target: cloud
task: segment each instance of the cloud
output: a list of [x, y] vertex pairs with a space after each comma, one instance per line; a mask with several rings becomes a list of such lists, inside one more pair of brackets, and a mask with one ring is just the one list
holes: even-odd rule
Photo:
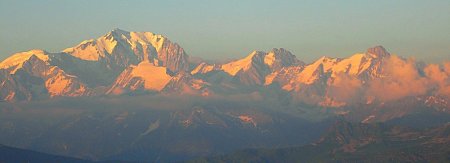
[[450, 74], [450, 61], [446, 62], [444, 62], [443, 65], [444, 71], [448, 74]]
[[450, 97], [450, 77], [449, 79], [450, 73], [450, 62], [446, 62], [441, 65], [433, 64], [431, 64], [424, 68], [424, 72], [426, 76], [429, 80], [430, 85], [428, 86], [438, 95], [443, 95], [449, 97]]
[[348, 104], [363, 102], [367, 103], [363, 100], [375, 99], [381, 102], [385, 102], [399, 100], [408, 97], [412, 97], [426, 95], [431, 95], [446, 96], [450, 98], [450, 62], [446, 62], [442, 64], [431, 64], [423, 66], [416, 62], [414, 58], [405, 59], [395, 55], [384, 58], [378, 68], [376, 61], [371, 69], [377, 73], [380, 72], [380, 77], [370, 78], [366, 78], [365, 74], [361, 76], [354, 75], [350, 75], [344, 72], [336, 74], [333, 78], [329, 78], [326, 85], [322, 84], [307, 85], [302, 88], [300, 92], [296, 92], [293, 95], [294, 102], [302, 102], [313, 105], [321, 102], [325, 99], [322, 96], [328, 97], [337, 102], [344, 102]]
[[342, 102], [351, 102], [358, 99], [362, 86], [362, 81], [355, 77], [344, 73], [340, 73], [336, 75], [336, 76], [328, 89], [328, 96], [331, 97], [336, 100]]
[[440, 65], [434, 64], [430, 64], [424, 68], [424, 72], [427, 77], [429, 78], [430, 82], [434, 82], [433, 83], [438, 85], [441, 86], [445, 85], [447, 83], [448, 75], [446, 72], [441, 69]]
[[397, 56], [393, 55], [392, 57], [386, 58], [383, 67], [382, 66], [385, 77], [377, 78], [373, 80], [369, 83], [367, 92], [367, 96], [372, 96], [382, 101], [386, 101], [397, 100], [405, 97], [412, 96], [422, 95], [426, 94], [429, 88], [429, 83], [428, 79], [420, 75], [414, 59], [403, 59]]

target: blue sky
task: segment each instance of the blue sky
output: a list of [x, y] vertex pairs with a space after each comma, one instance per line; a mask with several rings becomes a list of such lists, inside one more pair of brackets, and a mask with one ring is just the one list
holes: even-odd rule
[[450, 0], [382, 0], [374, 1], [358, 0], [334, 1], [313, 0], [309, 1], [243, 0], [216, 1], [212, 0], [184, 0], [142, 1], [134, 0], [121, 1], [105, 0], [80, 0], [74, 1], [46, 0], [32, 1], [0, 0], [0, 60], [14, 53], [34, 49], [43, 49], [53, 53], [75, 45], [84, 40], [98, 37], [115, 28], [119, 28], [129, 31], [149, 31], [164, 35], [178, 43], [191, 55], [211, 59], [243, 57], [253, 50], [269, 50], [275, 47], [282, 47], [291, 51], [301, 60], [310, 61], [321, 56], [345, 57], [375, 45], [382, 45], [392, 52], [407, 57], [411, 56], [429, 62], [439, 62], [443, 60], [450, 60]]

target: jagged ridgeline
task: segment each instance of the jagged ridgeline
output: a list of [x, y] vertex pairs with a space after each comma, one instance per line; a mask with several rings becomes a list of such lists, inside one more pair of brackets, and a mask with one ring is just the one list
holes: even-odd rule
[[450, 63], [428, 65], [391, 54], [380, 46], [369, 48], [365, 53], [358, 53], [346, 58], [337, 58], [323, 57], [313, 62], [308, 64], [298, 59], [290, 52], [282, 48], [272, 50], [268, 52], [254, 51], [244, 58], [221, 64], [215, 64], [190, 60], [184, 49], [164, 36], [148, 32], [130, 32], [119, 29], [115, 29], [96, 39], [86, 40], [75, 46], [56, 53], [52, 53], [42, 50], [33, 50], [14, 54], [0, 63], [0, 99], [9, 102], [46, 99], [57, 97], [100, 96], [136, 95], [143, 94], [190, 95], [207, 97], [216, 96], [226, 96], [236, 94], [250, 94], [254, 96], [265, 98], [282, 98], [288, 101], [308, 105], [328, 107], [342, 107], [375, 104], [412, 98], [425, 105], [437, 105], [441, 108], [448, 107], [448, 98], [450, 94], [449, 78], [450, 74]]
[[[198, 157], [231, 163], [237, 159], [259, 162], [294, 162], [302, 159], [306, 162], [334, 161], [353, 162], [353, 156], [364, 157], [368, 154], [381, 151], [366, 161], [380, 160], [384, 158], [398, 160], [403, 158], [377, 156], [395, 156], [409, 150], [404, 160], [419, 161], [433, 160], [433, 149], [445, 149], [438, 157], [447, 153], [450, 113], [450, 62], [439, 64], [427, 64], [392, 54], [379, 45], [345, 58], [322, 57], [310, 63], [306, 63], [284, 48], [275, 48], [269, 51], [254, 51], [245, 57], [227, 62], [211, 62], [188, 56], [184, 49], [164, 36], [148, 32], [132, 32], [116, 29], [96, 39], [86, 40], [75, 46], [56, 53], [38, 50], [16, 53], [0, 63], [0, 144], [59, 155], [98, 161], [116, 160], [150, 162], [184, 161]], [[406, 130], [374, 124], [378, 122], [421, 128], [415, 131]], [[347, 121], [339, 121], [327, 132], [327, 127], [339, 118]], [[422, 129], [443, 124], [447, 126], [429, 130]], [[54, 156], [44, 155], [39, 157], [51, 160]], [[246, 151], [231, 153], [246, 148], [258, 149]], [[5, 151], [21, 152], [9, 147]], [[415, 155], [416, 152], [425, 152], [424, 155]], [[267, 148], [282, 148], [272, 150]]]

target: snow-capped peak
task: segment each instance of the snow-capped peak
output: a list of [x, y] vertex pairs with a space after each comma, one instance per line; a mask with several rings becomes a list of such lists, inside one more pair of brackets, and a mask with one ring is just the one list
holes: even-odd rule
[[297, 64], [302, 64], [302, 62], [298, 60], [297, 59], [292, 53], [282, 48], [276, 49], [278, 48], [273, 48], [272, 50], [265, 55], [264, 62], [266, 64], [271, 68], [274, 69], [280, 69], [283, 67], [285, 67]]
[[21, 66], [24, 62], [28, 60], [33, 56], [35, 56], [41, 60], [46, 61], [50, 60], [49, 59], [48, 52], [38, 49], [28, 51], [15, 54], [1, 62], [0, 63], [0, 69], [7, 69], [12, 67], [16, 67], [16, 69]]
[[179, 45], [170, 41], [164, 36], [148, 32], [129, 32], [117, 28], [98, 38], [85, 41], [74, 47], [63, 50], [75, 57], [85, 60], [92, 61], [102, 61], [102, 63], [106, 63], [106, 67], [114, 67], [121, 69], [133, 64], [137, 64], [143, 61], [157, 62], [174, 72], [187, 69], [188, 65], [187, 61], [188, 57]]
[[253, 52], [249, 54], [249, 55], [242, 59], [237, 60], [232, 62], [227, 63], [222, 65], [222, 70], [233, 76], [235, 76], [239, 71], [244, 70], [244, 71], [250, 68], [255, 61], [262, 60], [262, 58], [265, 54], [264, 52], [258, 51], [253, 51]]
[[240, 70], [248, 70], [251, 66], [256, 66], [260, 69], [264, 67], [271, 69], [272, 71], [281, 69], [281, 68], [290, 66], [302, 63], [301, 61], [297, 60], [295, 56], [288, 51], [282, 48], [278, 49], [274, 48], [268, 52], [258, 51], [254, 51], [244, 58], [222, 65], [222, 69], [229, 74], [233, 76], [237, 74]]
[[382, 46], [377, 46], [367, 49], [366, 54], [367, 54], [373, 57], [374, 58], [381, 58], [390, 56], [390, 53]]
[[119, 28], [114, 28], [114, 29], [109, 32], [109, 33], [114, 34], [119, 34], [117, 35], [123, 34], [127, 34], [130, 32], [121, 29]]
[[[351, 103], [354, 95], [336, 95], [336, 92], [350, 92], [354, 89], [358, 89], [355, 93], [365, 93], [363, 89], [372, 89], [372, 80], [395, 80], [383, 77], [390, 75], [385, 69], [392, 69], [391, 60], [390, 54], [383, 46], [377, 46], [370, 48], [364, 53], [360, 53], [344, 58], [338, 58], [322, 57], [307, 65], [300, 61], [288, 50], [281, 48], [274, 48], [268, 52], [260, 51], [253, 51], [245, 57], [223, 64], [217, 64], [199, 63], [189, 74], [188, 67], [195, 64], [188, 62], [188, 57], [183, 48], [162, 35], [146, 32], [130, 32], [116, 28], [101, 37], [84, 41], [74, 47], [66, 49], [63, 53], [49, 53], [42, 50], [34, 50], [15, 54], [0, 63], [0, 94], [1, 98], [9, 101], [23, 97], [28, 100], [44, 92], [50, 97], [59, 96], [78, 96], [94, 94], [122, 94], [135, 91], [139, 94], [141, 90], [160, 93], [175, 92], [182, 93], [191, 92], [203, 95], [212, 93], [216, 94], [244, 91], [251, 91], [269, 89], [279, 89], [291, 94], [293, 98], [308, 101], [312, 101], [320, 105], [332, 107]], [[438, 73], [439, 80], [447, 81], [443, 76], [449, 76], [447, 71]], [[428, 77], [422, 75], [417, 83], [421, 84]], [[414, 74], [420, 71], [425, 72], [412, 66]], [[30, 78], [38, 78], [42, 80], [29, 82]], [[400, 65], [406, 65], [399, 61]]]

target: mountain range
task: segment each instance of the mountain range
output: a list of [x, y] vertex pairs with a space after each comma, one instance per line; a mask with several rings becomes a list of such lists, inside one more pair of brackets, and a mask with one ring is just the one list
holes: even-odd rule
[[[450, 119], [450, 62], [430, 64], [392, 54], [379, 45], [345, 58], [322, 57], [310, 63], [306, 63], [284, 48], [275, 48], [267, 52], [261, 51], [250, 52], [246, 57], [225, 62], [209, 61], [189, 55], [182, 47], [164, 36], [148, 32], [131, 32], [115, 29], [98, 38], [84, 41], [73, 47], [55, 53], [37, 49], [14, 54], [0, 62], [0, 133], [0, 144], [16, 148], [42, 152], [81, 161], [108, 161], [112, 160], [144, 162], [202, 161], [274, 161], [334, 162], [388, 160], [434, 161], [432, 149], [443, 149], [437, 161], [443, 160], [448, 148], [436, 142], [448, 143], [448, 123]], [[390, 151], [396, 155], [376, 152], [378, 150]], [[370, 153], [377, 154], [366, 159], [361, 157]], [[421, 155], [416, 152], [427, 152]]]
[[182, 47], [163, 36], [149, 32], [129, 32], [119, 29], [114, 29], [101, 37], [81, 42], [80, 44], [57, 53], [52, 53], [42, 50], [32, 50], [15, 54], [0, 63], [0, 98], [9, 102], [38, 100], [61, 97], [100, 96], [114, 96], [144, 94], [189, 95], [209, 97], [214, 96], [227, 96], [235, 94], [251, 94], [269, 98], [279, 98], [281, 94], [287, 94], [288, 101], [302, 104], [327, 107], [343, 107], [359, 105], [377, 104], [414, 97], [429, 105], [443, 105], [443, 109], [449, 106], [448, 101], [450, 94], [450, 61], [442, 64], [428, 64], [390, 54], [381, 46], [370, 48], [365, 53], [358, 53], [346, 58], [323, 57], [313, 62], [308, 64], [298, 59], [290, 52], [282, 48], [275, 48], [268, 52], [254, 51], [247, 56], [243, 58], [220, 64], [192, 61]]

